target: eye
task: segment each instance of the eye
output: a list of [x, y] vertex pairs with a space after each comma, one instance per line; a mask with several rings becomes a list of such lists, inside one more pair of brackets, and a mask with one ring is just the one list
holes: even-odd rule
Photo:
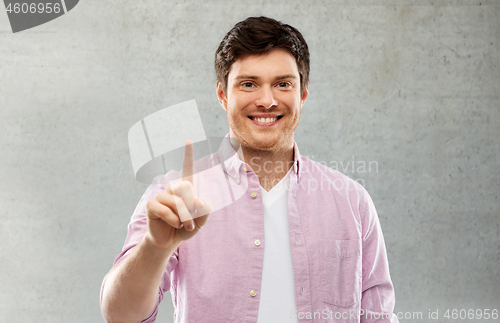
[[254, 84], [250, 82], [244, 82], [246, 83], [242, 83], [242, 87], [247, 88], [255, 87], [254, 86]]
[[278, 87], [282, 88], [286, 88], [292, 85], [288, 82], [280, 82], [279, 84], [278, 82]]

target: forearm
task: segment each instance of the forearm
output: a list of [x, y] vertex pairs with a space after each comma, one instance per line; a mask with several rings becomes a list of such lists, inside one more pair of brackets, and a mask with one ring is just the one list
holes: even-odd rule
[[157, 301], [159, 284], [168, 261], [179, 244], [172, 245], [167, 248], [163, 249], [158, 248], [151, 243], [149, 239], [145, 236], [129, 255], [109, 272], [103, 287], [103, 292], [101, 306], [102, 313], [107, 322], [114, 323], [140, 322], [150, 314], [154, 307]]

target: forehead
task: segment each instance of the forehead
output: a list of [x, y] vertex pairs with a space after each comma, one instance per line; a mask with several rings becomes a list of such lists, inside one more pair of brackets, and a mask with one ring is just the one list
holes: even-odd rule
[[281, 49], [274, 49], [268, 53], [256, 55], [248, 55], [238, 59], [232, 64], [229, 72], [228, 79], [236, 78], [241, 75], [246, 75], [256, 77], [268, 77], [286, 75], [294, 75], [299, 76], [297, 64], [295, 59], [292, 54], [285, 50]]

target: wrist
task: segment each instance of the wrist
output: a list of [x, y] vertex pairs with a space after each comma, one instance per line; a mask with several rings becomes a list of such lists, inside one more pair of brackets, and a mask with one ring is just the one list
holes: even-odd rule
[[158, 245], [155, 241], [151, 235], [149, 231], [144, 235], [141, 245], [142, 243], [144, 247], [144, 248], [148, 250], [153, 253], [162, 254], [172, 254], [179, 246], [181, 242], [181, 240], [176, 238], [171, 240], [171, 242], [164, 245]]

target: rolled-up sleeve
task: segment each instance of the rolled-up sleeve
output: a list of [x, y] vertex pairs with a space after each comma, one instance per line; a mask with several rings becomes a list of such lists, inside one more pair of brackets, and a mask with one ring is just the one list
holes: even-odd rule
[[[147, 230], [147, 205], [148, 201], [156, 197], [157, 194], [165, 190], [167, 186], [166, 175], [162, 175], [155, 178], [144, 194], [141, 198], [131, 218], [131, 220], [128, 226], [128, 233], [121, 253], [115, 259], [113, 266], [117, 265], [127, 257], [134, 248], [142, 239]], [[158, 312], [158, 307], [164, 296], [164, 293], [170, 289], [171, 285], [170, 275], [177, 265], [178, 261], [178, 250], [176, 250], [171, 257], [168, 262], [164, 272], [159, 286], [157, 303], [156, 303], [155, 307], [148, 317], [141, 322], [154, 323]], [[103, 280], [101, 287], [101, 302], [102, 300], [102, 293], [106, 280], [106, 276]]]
[[399, 322], [397, 316], [393, 313], [395, 302], [395, 297], [393, 285], [390, 277], [388, 260], [383, 235], [376, 210], [370, 197], [367, 192], [364, 196], [364, 200], [361, 204], [360, 214], [363, 216], [363, 222], [362, 265], [362, 299], [361, 304], [362, 314], [360, 318], [362, 323], [395, 323]]

